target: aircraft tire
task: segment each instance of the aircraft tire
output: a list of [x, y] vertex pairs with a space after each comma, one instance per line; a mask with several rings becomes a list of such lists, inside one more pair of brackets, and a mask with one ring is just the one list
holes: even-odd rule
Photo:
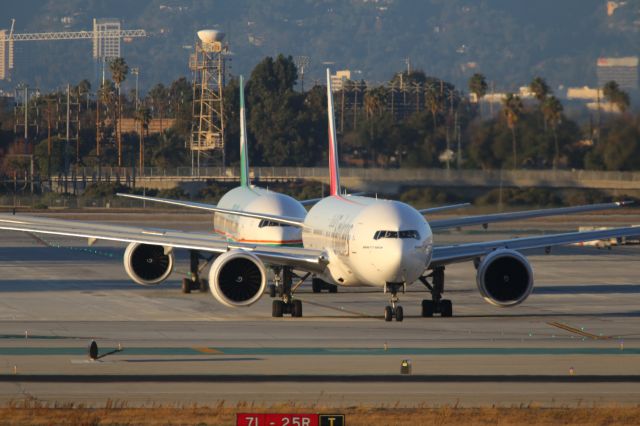
[[292, 303], [292, 307], [291, 311], [292, 317], [302, 317], [302, 302], [299, 300], [293, 300]]
[[393, 311], [391, 306], [386, 306], [385, 309], [384, 314], [384, 318], [386, 322], [388, 322], [392, 321], [393, 315]]
[[441, 316], [444, 317], [452, 317], [453, 311], [452, 306], [452, 302], [449, 300], [444, 299], [440, 301], [441, 305]]
[[402, 322], [404, 317], [403, 314], [403, 309], [401, 306], [397, 306], [395, 309], [395, 317], [397, 322]]
[[274, 300], [272, 304], [272, 317], [281, 317], [283, 316], [284, 308], [284, 303], [280, 300]]
[[187, 278], [183, 278], [182, 281], [181, 289], [182, 293], [187, 294], [189, 294], [191, 291], [191, 280]]
[[423, 300], [422, 303], [422, 317], [433, 317], [434, 311], [434, 305], [433, 301], [429, 300]]

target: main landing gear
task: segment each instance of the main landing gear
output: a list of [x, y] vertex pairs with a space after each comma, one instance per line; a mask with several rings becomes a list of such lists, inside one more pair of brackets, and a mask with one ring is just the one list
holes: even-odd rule
[[337, 293], [338, 291], [338, 287], [337, 285], [328, 283], [318, 278], [313, 278], [312, 281], [312, 292], [315, 293], [320, 293], [323, 291], [321, 290], [326, 290], [330, 293]]
[[403, 308], [396, 303], [400, 300], [398, 299], [397, 294], [400, 288], [402, 288], [404, 294], [405, 284], [387, 283], [385, 287], [385, 292], [390, 292], [391, 296], [390, 301], [391, 305], [386, 306], [384, 312], [384, 317], [385, 321], [390, 322], [395, 317], [396, 321], [399, 322], [403, 321]]
[[[427, 276], [419, 277], [420, 280], [427, 288], [431, 292], [432, 300], [428, 300], [426, 299], [422, 301], [422, 317], [431, 317], [435, 314], [439, 314], [443, 317], [451, 317], [453, 312], [451, 300], [441, 298], [444, 291], [444, 267], [437, 267]], [[431, 278], [431, 283], [429, 283], [428, 278]]]
[[[282, 267], [282, 278], [280, 278], [280, 271], [276, 271], [275, 280], [277, 284], [270, 288], [270, 293], [278, 291], [280, 300], [274, 300], [272, 303], [272, 317], [281, 317], [285, 314], [291, 315], [293, 317], [302, 317], [302, 302], [298, 299], [293, 299], [293, 295], [297, 288], [310, 276], [310, 272], [301, 277], [293, 273], [290, 267]], [[293, 277], [298, 278], [298, 282], [293, 286]]]
[[182, 286], [181, 288], [183, 293], [189, 293], [193, 290], [199, 290], [200, 292], [204, 292], [208, 291], [208, 279], [200, 278], [200, 274], [211, 262], [215, 258], [215, 254], [208, 257], [204, 256], [197, 250], [190, 250], [190, 277], [182, 279]]

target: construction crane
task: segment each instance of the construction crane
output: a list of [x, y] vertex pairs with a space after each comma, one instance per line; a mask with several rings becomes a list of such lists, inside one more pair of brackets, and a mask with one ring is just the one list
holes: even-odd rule
[[15, 19], [12, 19], [11, 29], [8, 35], [5, 30], [0, 30], [0, 80], [7, 78], [9, 70], [13, 68], [13, 43], [19, 41], [43, 41], [66, 40], [77, 40], [88, 39], [93, 40], [93, 58], [105, 61], [120, 56], [120, 40], [141, 37], [147, 37], [145, 29], [125, 30], [120, 29], [120, 21], [111, 19], [93, 19], [93, 31], [75, 31], [53, 32], [31, 33], [14, 33]]

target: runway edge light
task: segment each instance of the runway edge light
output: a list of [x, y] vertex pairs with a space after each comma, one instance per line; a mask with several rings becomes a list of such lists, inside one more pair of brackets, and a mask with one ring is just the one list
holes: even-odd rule
[[410, 375], [411, 373], [412, 366], [411, 365], [411, 360], [406, 359], [401, 361], [401, 366], [400, 373], [403, 375]]

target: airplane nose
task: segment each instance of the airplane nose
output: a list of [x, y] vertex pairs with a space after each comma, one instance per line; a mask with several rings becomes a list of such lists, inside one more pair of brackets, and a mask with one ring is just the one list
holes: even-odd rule
[[426, 256], [423, 250], [416, 248], [416, 240], [402, 239], [388, 239], [379, 243], [385, 246], [373, 253], [368, 254], [365, 264], [369, 265], [364, 274], [369, 277], [369, 281], [381, 283], [405, 283], [409, 284], [415, 281], [424, 270], [426, 263]]
[[385, 263], [384, 272], [386, 282], [393, 282], [397, 283], [404, 282], [410, 283], [416, 279], [415, 272], [419, 267], [420, 259], [414, 244], [405, 240], [396, 240], [394, 241], [389, 241], [389, 249], [385, 250], [384, 265]]
[[409, 285], [414, 281], [423, 273], [426, 266], [426, 256], [425, 252], [416, 246], [416, 241], [411, 239], [402, 240], [402, 245], [399, 251], [399, 256], [397, 260], [397, 282], [405, 282]]

